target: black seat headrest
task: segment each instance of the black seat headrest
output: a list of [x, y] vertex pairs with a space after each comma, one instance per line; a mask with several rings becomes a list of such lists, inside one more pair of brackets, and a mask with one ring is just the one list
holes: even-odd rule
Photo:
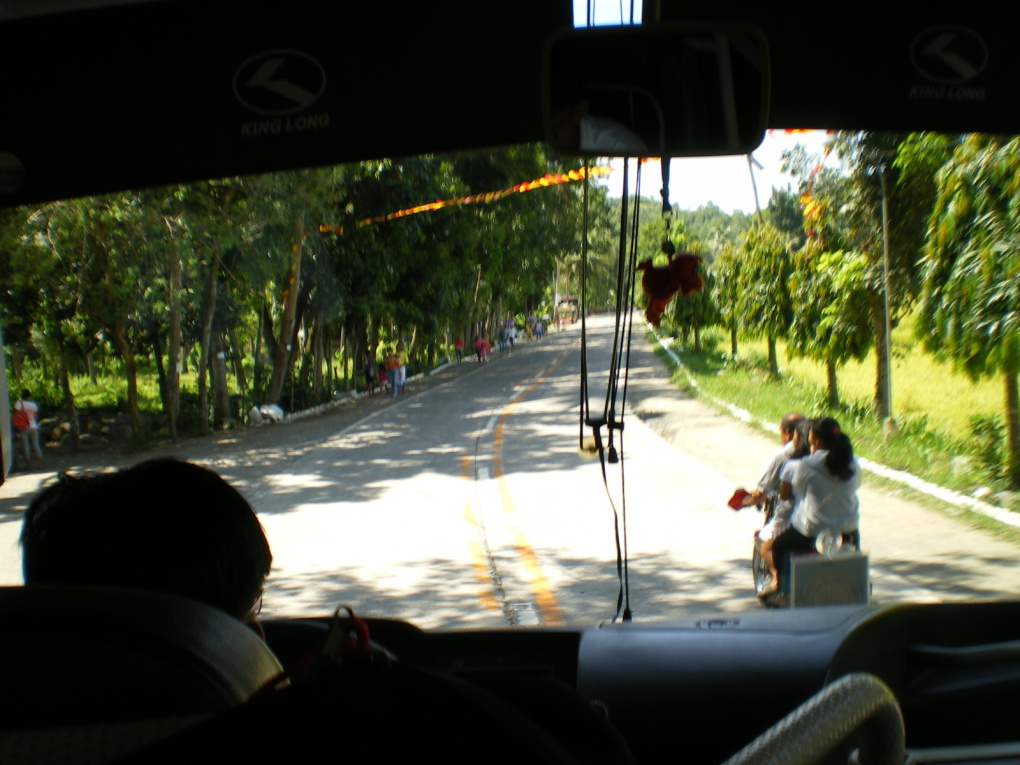
[[10, 730], [214, 713], [243, 703], [282, 671], [272, 651], [253, 631], [231, 615], [209, 605], [166, 594], [130, 589], [38, 586], [0, 588], [0, 650], [7, 658], [2, 687], [3, 708], [8, 710], [0, 720], [0, 728]]

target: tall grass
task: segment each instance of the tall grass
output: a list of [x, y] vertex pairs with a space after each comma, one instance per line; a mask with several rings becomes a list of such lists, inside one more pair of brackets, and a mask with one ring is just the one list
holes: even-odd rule
[[[815, 417], [825, 415], [834, 416], [852, 437], [856, 454], [967, 494], [982, 486], [995, 490], [1008, 488], [1002, 479], [1001, 445], [993, 442], [1001, 436], [1002, 409], [1001, 386], [997, 379], [974, 382], [926, 354], [906, 331], [900, 330], [894, 336], [892, 386], [893, 415], [898, 428], [890, 434], [874, 416], [873, 404], [876, 370], [873, 356], [864, 362], [846, 365], [837, 375], [841, 406], [834, 409], [828, 405], [825, 371], [821, 365], [803, 359], [791, 360], [780, 343], [781, 374], [777, 380], [768, 374], [765, 342], [741, 340], [737, 357], [732, 359], [722, 336], [709, 333], [701, 353], [682, 352], [683, 363], [705, 393], [745, 409], [759, 419], [774, 423], [791, 410]], [[686, 387], [686, 376], [678, 372], [674, 380]]]

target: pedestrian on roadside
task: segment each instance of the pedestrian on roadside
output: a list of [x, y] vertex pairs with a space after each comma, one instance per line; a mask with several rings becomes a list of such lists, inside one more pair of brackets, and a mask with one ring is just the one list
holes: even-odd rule
[[454, 344], [455, 350], [455, 354], [457, 363], [461, 363], [463, 360], [463, 349], [464, 343], [461, 337], [457, 337]]
[[402, 393], [406, 382], [407, 371], [408, 354], [402, 341], [398, 341], [396, 348], [396, 353], [399, 363], [399, 370], [398, 385]]
[[400, 370], [400, 363], [399, 358], [391, 348], [386, 348], [385, 353], [384, 362], [387, 374], [387, 380], [393, 397], [396, 397], [400, 392], [399, 378]]
[[40, 470], [43, 466], [43, 455], [41, 446], [38, 421], [39, 415], [39, 407], [31, 398], [31, 392], [27, 389], [23, 389], [20, 400], [15, 403], [14, 408], [15, 412], [21, 412], [25, 413], [20, 418], [26, 426], [18, 428], [22, 442], [24, 455], [27, 469], [31, 467], [33, 452], [36, 458], [36, 468]]
[[374, 396], [378, 381], [376, 365], [367, 352], [362, 355], [362, 367], [366, 385], [366, 390], [370, 396]]

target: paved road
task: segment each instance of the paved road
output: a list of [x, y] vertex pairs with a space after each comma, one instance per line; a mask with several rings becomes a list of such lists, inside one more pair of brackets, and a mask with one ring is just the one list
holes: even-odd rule
[[[776, 444], [772, 440], [678, 392], [651, 348], [638, 337], [633, 344], [622, 465], [609, 465], [605, 486], [599, 462], [577, 456], [580, 335], [574, 328], [486, 364], [466, 363], [433, 379], [424, 391], [396, 400], [361, 401], [358, 413], [328, 415], [278, 430], [262, 429], [251, 443], [230, 435], [180, 446], [175, 453], [215, 466], [245, 491], [260, 514], [274, 549], [275, 561], [265, 600], [270, 615], [322, 614], [344, 601], [365, 614], [399, 616], [425, 627], [590, 623], [612, 619], [619, 591], [614, 519], [627, 515], [621, 538], [627, 550], [630, 604], [636, 619], [665, 618], [695, 611], [757, 609], [750, 587], [748, 560], [752, 535], [761, 520], [751, 509], [735, 514], [723, 504], [736, 485], [753, 483]], [[861, 492], [865, 546], [871, 556], [876, 601], [1017, 598], [1020, 590], [1017, 548], [948, 517], [867, 486]], [[20, 583], [15, 539], [21, 509], [39, 479], [28, 474], [0, 488], [0, 571], [3, 583]], [[590, 321], [589, 356], [594, 411], [600, 411], [612, 335], [607, 318]]]

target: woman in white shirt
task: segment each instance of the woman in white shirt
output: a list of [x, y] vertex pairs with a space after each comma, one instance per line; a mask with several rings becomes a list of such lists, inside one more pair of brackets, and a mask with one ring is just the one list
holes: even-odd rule
[[779, 588], [782, 592], [787, 581], [790, 555], [796, 552], [814, 550], [816, 536], [825, 529], [832, 529], [848, 538], [859, 530], [859, 505], [856, 493], [860, 485], [860, 468], [854, 456], [851, 442], [832, 417], [813, 420], [809, 434], [810, 456], [789, 464], [789, 470], [780, 486], [780, 497], [785, 492], [792, 496], [794, 507], [789, 520], [790, 526], [775, 539], [773, 550], [775, 564], [781, 575]]

